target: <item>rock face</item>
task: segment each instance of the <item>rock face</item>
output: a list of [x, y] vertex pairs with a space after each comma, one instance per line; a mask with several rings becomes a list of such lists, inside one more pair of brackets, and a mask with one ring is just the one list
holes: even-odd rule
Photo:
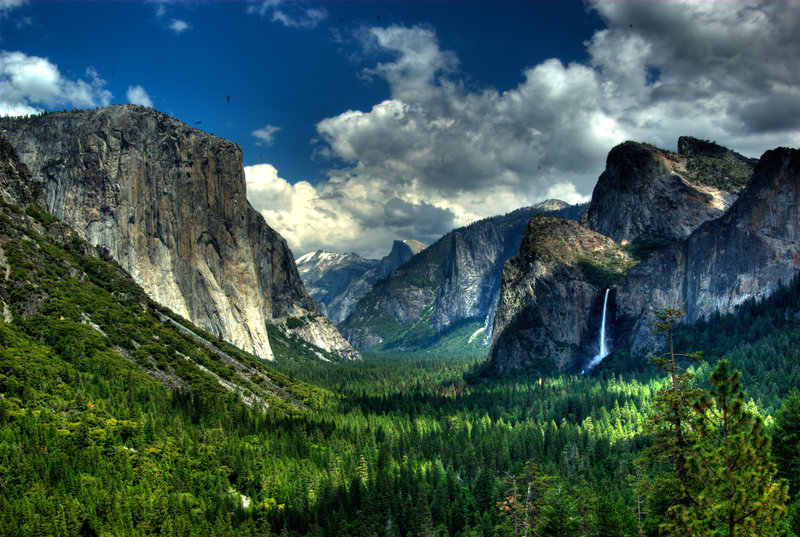
[[414, 256], [426, 248], [426, 245], [418, 241], [411, 239], [404, 240], [394, 240], [392, 248], [389, 254], [381, 259], [375, 269], [374, 275], [370, 276], [374, 279], [374, 283], [385, 278], [394, 270], [402, 265]]
[[752, 170], [749, 160], [719, 146], [684, 136], [678, 144], [684, 154], [670, 153], [646, 144], [626, 142], [612, 149], [608, 156], [606, 167], [594, 190], [591, 203], [582, 221], [586, 227], [626, 244], [638, 238], [651, 238], [684, 239], [703, 223], [721, 216], [736, 199], [736, 193], [743, 185]]
[[530, 220], [518, 255], [506, 262], [503, 271], [502, 289], [494, 321], [494, 337], [489, 355], [490, 361], [497, 372], [504, 373], [527, 368], [570, 370], [580, 369], [598, 350], [598, 333], [603, 313], [604, 282], [600, 275], [618, 279], [632, 262], [631, 257], [609, 238], [587, 229], [576, 222], [545, 215], [535, 215]]
[[[560, 370], [579, 370], [595, 349], [601, 316], [603, 288], [611, 288], [607, 321], [612, 349], [628, 348], [634, 355], [657, 351], [650, 327], [656, 313], [667, 307], [685, 311], [689, 323], [716, 312], [731, 313], [747, 299], [768, 297], [781, 283], [786, 284], [800, 271], [800, 150], [781, 148], [764, 153], [737, 199], [733, 185], [727, 195], [736, 199], [723, 214], [711, 219], [706, 203], [697, 203], [696, 184], [732, 185], [730, 169], [742, 171], [751, 161], [714, 144], [683, 137], [678, 145], [687, 158], [702, 159], [684, 167], [693, 169], [692, 182], [672, 171], [681, 157], [669, 156], [643, 145], [627, 143], [612, 150], [607, 170], [601, 175], [584, 222], [607, 231], [611, 238], [634, 243], [624, 250], [610, 240], [600, 249], [585, 246], [591, 231], [550, 224], [541, 217], [533, 218], [517, 257], [506, 264], [490, 359], [497, 371], [510, 371], [531, 366], [554, 366]], [[601, 252], [595, 267], [574, 260], [592, 251]], [[627, 256], [629, 251], [637, 255], [635, 260]]]
[[633, 269], [618, 290], [615, 324], [620, 327], [619, 334], [629, 334], [616, 344], [628, 346], [635, 352], [651, 351], [652, 343], [648, 328], [653, 314], [665, 307], [673, 307], [685, 311], [687, 321], [692, 322], [713, 312], [730, 313], [748, 298], [762, 298], [774, 292], [780, 283], [786, 284], [800, 269], [800, 150], [780, 148], [765, 153], [759, 161], [747, 186], [726, 214], [701, 226], [685, 241], [658, 252]]
[[380, 260], [364, 259], [354, 253], [344, 254], [325, 252], [321, 250], [307, 254], [297, 259], [297, 267], [307, 290], [314, 300], [323, 306], [325, 312], [334, 323], [339, 324], [352, 312], [359, 300], [367, 294], [377, 282], [385, 278], [388, 274], [425, 248], [423, 243], [413, 240], [395, 240], [390, 253]]
[[[472, 323], [473, 339], [490, 328], [500, 288], [503, 263], [517, 252], [530, 216], [543, 211], [539, 206], [522, 208], [509, 214], [483, 220], [450, 232], [390, 274], [361, 299], [351, 315], [339, 326], [344, 336], [358, 349], [365, 350], [381, 345], [385, 348], [401, 350], [428, 348], [446, 334], [464, 323]], [[575, 215], [580, 213], [573, 208], [567, 208], [560, 211]]]
[[[43, 190], [48, 210], [69, 224], [94, 245], [104, 247], [152, 298], [212, 333], [264, 359], [273, 358], [264, 322], [275, 318], [303, 316], [316, 313], [316, 306], [304, 289], [290, 251], [282, 237], [271, 229], [247, 201], [240, 148], [235, 144], [189, 127], [147, 107], [113, 106], [91, 111], [49, 114], [24, 120], [7, 118], [0, 120], [0, 127]], [[343, 339], [326, 349], [348, 355], [352, 350]]]

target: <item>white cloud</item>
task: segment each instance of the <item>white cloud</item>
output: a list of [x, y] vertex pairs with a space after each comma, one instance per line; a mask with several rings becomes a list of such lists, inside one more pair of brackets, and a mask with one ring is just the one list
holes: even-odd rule
[[129, 86], [126, 93], [126, 97], [129, 103], [143, 106], [152, 107], [153, 105], [152, 101], [150, 97], [142, 86], [137, 85], [135, 86]]
[[268, 0], [248, 7], [247, 12], [251, 14], [256, 14], [263, 18], [271, 14], [271, 22], [279, 22], [285, 26], [290, 28], [305, 29], [311, 29], [315, 28], [328, 17], [328, 13], [324, 8], [318, 7], [310, 7], [304, 6], [297, 2], [289, 2], [281, 0]]
[[2, 51], [0, 55], [0, 115], [14, 115], [36, 113], [44, 107], [69, 106], [80, 108], [86, 108], [108, 105], [112, 96], [110, 92], [104, 89], [105, 83], [93, 68], [87, 68], [86, 73], [87, 79], [71, 80], [62, 76], [57, 66], [45, 58], [27, 55], [21, 52], [12, 52]]
[[260, 129], [254, 130], [251, 134], [255, 137], [261, 141], [255, 143], [258, 145], [272, 145], [274, 141], [274, 135], [282, 128], [275, 126], [269, 124], [264, 127]]
[[593, 66], [601, 75], [611, 100], [608, 108], [616, 117], [623, 118], [631, 136], [672, 147], [677, 134], [688, 133], [714, 139], [747, 154], [758, 156], [766, 149], [797, 140], [800, 121], [800, 77], [795, 52], [800, 46], [800, 3], [791, 1], [765, 2], [596, 2], [591, 5], [607, 22], [607, 29], [595, 34], [587, 44]]
[[350, 185], [345, 192], [325, 184], [319, 190], [304, 180], [293, 185], [279, 177], [277, 170], [270, 163], [245, 167], [249, 202], [263, 215], [267, 222], [285, 238], [296, 256], [318, 249], [341, 251], [357, 251], [363, 255], [377, 258], [387, 254], [393, 240], [399, 236], [417, 236], [430, 242], [453, 227], [453, 214], [446, 209], [424, 203], [411, 203], [396, 197], [381, 200], [380, 195], [358, 185]]
[[8, 17], [10, 12], [15, 9], [21, 7], [29, 2], [26, 0], [0, 0], [0, 19]]
[[491, 88], [468, 90], [460, 77], [456, 55], [440, 49], [434, 30], [424, 27], [371, 28], [364, 45], [395, 56], [362, 72], [389, 82], [390, 98], [365, 111], [353, 110], [319, 121], [317, 154], [339, 164], [320, 185], [282, 183], [281, 191], [291, 203], [276, 203], [263, 211], [299, 254], [315, 248], [383, 255], [394, 238], [413, 238], [429, 242], [451, 227], [554, 197], [573, 203], [588, 199], [611, 147], [629, 138], [673, 149], [680, 134], [710, 138], [752, 157], [778, 145], [796, 145], [800, 123], [800, 76], [794, 52], [800, 48], [800, 2], [596, 2], [591, 5], [607, 23], [585, 43], [591, 60], [585, 65], [550, 59], [523, 71], [524, 81], [504, 93]]
[[176, 19], [172, 19], [172, 20], [168, 27], [172, 30], [177, 34], [180, 34], [185, 31], [191, 28], [191, 25], [185, 21]]

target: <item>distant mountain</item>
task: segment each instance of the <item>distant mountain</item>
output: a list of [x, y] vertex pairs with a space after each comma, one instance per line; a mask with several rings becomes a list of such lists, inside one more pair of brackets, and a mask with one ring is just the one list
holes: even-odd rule
[[[584, 226], [540, 218], [532, 218], [519, 253], [506, 263], [490, 358], [494, 370], [502, 372], [536, 367], [542, 370], [580, 371], [599, 350], [599, 330], [606, 314], [606, 336], [612, 350], [622, 349], [639, 356], [654, 350], [655, 342], [650, 326], [656, 312], [669, 308], [683, 310], [689, 323], [719, 313], [732, 313], [749, 298], [765, 298], [798, 275], [800, 264], [800, 150], [782, 148], [766, 152], [752, 169], [753, 161], [710, 142], [681, 137], [677, 154], [630, 141], [612, 149], [583, 220]], [[604, 310], [605, 289], [610, 289], [608, 304]]]
[[307, 291], [325, 314], [335, 323], [340, 315], [339, 309], [332, 304], [346, 292], [353, 282], [359, 279], [368, 271], [375, 268], [379, 260], [371, 259], [365, 259], [354, 253], [343, 254], [318, 250], [306, 254], [296, 259], [298, 271]]
[[107, 249], [112, 256], [152, 298], [211, 333], [264, 359], [273, 359], [267, 324], [302, 318], [309, 341], [344, 357], [359, 357], [306, 293], [286, 241], [247, 202], [241, 150], [236, 144], [190, 127], [150, 108], [128, 105], [92, 110], [45, 114], [28, 118], [0, 118], [0, 129], [30, 170], [32, 181], [42, 190], [46, 209], [73, 227], [90, 244]]
[[452, 231], [393, 271], [360, 300], [351, 314], [339, 327], [343, 335], [359, 350], [377, 348], [389, 351], [429, 349], [445, 351], [478, 350], [487, 343], [499, 291], [503, 263], [517, 252], [526, 226], [532, 215], [548, 211], [577, 220], [586, 206], [569, 206], [553, 199], [538, 205], [524, 208], [502, 216], [492, 217]]
[[341, 323], [352, 311], [359, 300], [371, 290], [375, 283], [384, 278], [393, 270], [426, 247], [423, 243], [413, 240], [395, 240], [389, 254], [380, 260], [365, 259], [354, 253], [342, 254], [319, 250], [304, 255], [297, 259], [298, 271], [308, 292], [335, 324]]

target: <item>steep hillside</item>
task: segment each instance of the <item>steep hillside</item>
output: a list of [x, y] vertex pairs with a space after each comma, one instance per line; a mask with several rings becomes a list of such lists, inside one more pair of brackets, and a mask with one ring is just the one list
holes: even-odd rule
[[312, 298], [323, 308], [325, 313], [335, 324], [340, 324], [353, 310], [358, 301], [370, 291], [375, 283], [386, 277], [393, 270], [424, 249], [426, 245], [414, 240], [395, 240], [389, 254], [380, 260], [364, 259], [354, 253], [344, 254], [325, 252], [321, 250], [307, 254], [297, 259], [297, 267], [304, 284]]
[[[42, 209], [40, 193], [25, 166], [16, 159], [13, 147], [0, 138], [0, 222], [0, 297], [3, 313], [3, 368], [28, 368], [35, 367], [16, 351], [30, 347], [42, 354], [41, 359], [70, 362], [75, 367], [82, 367], [81, 360], [99, 360], [140, 382], [148, 378], [173, 391], [192, 392], [201, 390], [212, 393], [234, 393], [248, 406], [264, 410], [270, 407], [304, 407], [302, 392], [308, 388], [300, 387], [297, 393], [284, 376], [264, 366], [263, 362], [206, 333], [169, 310], [153, 302], [122, 268], [109, 258], [107, 250], [89, 245], [72, 228]], [[302, 348], [289, 348], [280, 354], [286, 358], [304, 353]], [[335, 355], [316, 349], [305, 354], [311, 359], [316, 351], [329, 359], [336, 359]]]
[[148, 107], [114, 106], [96, 110], [49, 114], [28, 118], [0, 118], [0, 126], [43, 191], [47, 210], [69, 224], [92, 245], [106, 248], [114, 258], [154, 300], [229, 342], [268, 360], [273, 357], [265, 324], [272, 319], [313, 316], [319, 326], [318, 343], [343, 356], [357, 356], [325, 317], [317, 314], [315, 304], [304, 290], [290, 250], [281, 236], [271, 229], [247, 201], [240, 147], [188, 126]]
[[499, 291], [503, 263], [517, 252], [529, 219], [532, 215], [559, 207], [555, 212], [578, 217], [582, 208], [555, 205], [550, 201], [538, 206], [523, 208], [508, 214], [483, 220], [451, 232], [412, 258], [375, 286], [358, 304], [351, 315], [339, 326], [343, 334], [357, 349], [406, 350], [435, 349], [446, 351], [479, 350], [487, 343]]

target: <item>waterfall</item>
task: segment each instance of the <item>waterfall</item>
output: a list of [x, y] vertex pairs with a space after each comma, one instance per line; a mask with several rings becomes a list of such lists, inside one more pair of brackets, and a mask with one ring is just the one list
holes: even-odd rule
[[590, 370], [601, 362], [609, 353], [606, 343], [606, 325], [607, 305], [608, 297], [610, 289], [606, 289], [603, 306], [603, 312], [599, 340], [599, 352], [595, 355], [587, 366], [586, 370]]

